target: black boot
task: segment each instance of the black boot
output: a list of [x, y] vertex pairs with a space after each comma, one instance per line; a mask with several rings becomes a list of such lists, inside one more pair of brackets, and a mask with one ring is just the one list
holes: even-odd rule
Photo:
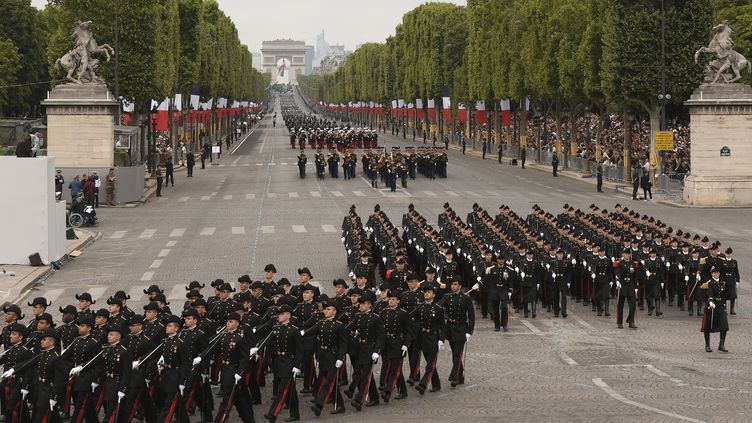
[[736, 315], [735, 308], [735, 299], [731, 299], [730, 302], [730, 314], [732, 315]]
[[705, 333], [704, 331], [705, 347], [705, 351], [708, 352], [712, 352], [712, 350], [710, 346], [710, 333], [706, 331]]
[[719, 351], [723, 352], [728, 353], [728, 350], [725, 349], [725, 346], [726, 332], [722, 332], [720, 336], [720, 340], [718, 350]]

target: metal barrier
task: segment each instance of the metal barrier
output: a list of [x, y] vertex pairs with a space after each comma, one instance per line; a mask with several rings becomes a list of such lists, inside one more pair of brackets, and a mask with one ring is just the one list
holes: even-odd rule
[[686, 175], [685, 173], [677, 174], [673, 173], [671, 174], [662, 174], [657, 176], [658, 193], [666, 196], [670, 198], [683, 198], [683, 182]]

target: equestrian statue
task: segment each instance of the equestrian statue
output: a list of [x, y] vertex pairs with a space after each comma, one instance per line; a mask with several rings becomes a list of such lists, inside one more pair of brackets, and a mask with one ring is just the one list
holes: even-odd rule
[[95, 71], [100, 61], [91, 56], [97, 53], [102, 53], [106, 55], [106, 61], [110, 61], [110, 56], [115, 54], [114, 49], [107, 44], [98, 45], [91, 32], [92, 21], [87, 21], [83, 22], [75, 21], [72, 36], [74, 41], [75, 47], [55, 62], [56, 69], [61, 68], [67, 72], [67, 79], [78, 84], [85, 83], [104, 83], [103, 79], [96, 75]]
[[[733, 49], [732, 31], [727, 20], [713, 28], [714, 35], [708, 47], [702, 47], [695, 53], [694, 59], [697, 64], [700, 53], [711, 53], [716, 57], [706, 65], [705, 72], [705, 82], [716, 84], [722, 78], [721, 83], [733, 83], [742, 78], [741, 72], [746, 67], [748, 72], [752, 75], [752, 67], [748, 61], [744, 56]], [[726, 71], [730, 69], [734, 72], [735, 76]]]

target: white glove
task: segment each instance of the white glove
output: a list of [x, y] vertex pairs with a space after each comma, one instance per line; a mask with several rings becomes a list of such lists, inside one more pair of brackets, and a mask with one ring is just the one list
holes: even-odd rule
[[73, 368], [72, 368], [69, 373], [69, 376], [73, 376], [77, 375], [82, 371], [83, 367], [81, 366], [77, 366]]
[[441, 283], [441, 277], [437, 277], [436, 281], [439, 283]]
[[545, 267], [546, 267], [547, 270], [551, 269], [550, 268], [550, 264], [547, 263]]
[[181, 396], [183, 395], [185, 387], [185, 385], [179, 385], [179, 391]]
[[29, 391], [24, 389], [21, 389], [20, 391], [22, 394], [22, 398], [24, 398], [24, 400], [27, 395], [28, 395]]
[[473, 285], [471, 289], [471, 290], [475, 290], [479, 289], [480, 285], [477, 283]]
[[540, 289], [540, 284], [536, 284], [536, 289], [540, 290], [538, 289]]
[[660, 285], [662, 290], [664, 287], [664, 283], [661, 283]]
[[525, 272], [521, 272], [521, 277], [524, 278], [525, 278], [526, 274]]
[[687, 275], [685, 275], [684, 278], [685, 281], [689, 281], [689, 276]]
[[354, 277], [354, 272], [349, 272], [349, 277], [352, 278]]
[[13, 375], [14, 373], [14, 369], [12, 368], [6, 371], [2, 374], [2, 379], [5, 379]]
[[576, 265], [577, 262], [576, 259], [572, 259], [571, 262], [573, 265]]
[[710, 301], [712, 302], [709, 302], [709, 308], [714, 309], [716, 307], [714, 302]]
[[57, 401], [53, 399], [51, 399], [49, 400], [50, 410], [54, 410], [54, 408], [57, 403]]
[[371, 356], [373, 362], [376, 363], [379, 358], [380, 357], [378, 353], [374, 352]]
[[739, 282], [736, 282], [736, 286], [740, 285], [739, 284]]
[[92, 393], [95, 393], [96, 389], [100, 385], [94, 382], [92, 382], [91, 385]]
[[235, 384], [237, 384], [242, 378], [242, 376], [238, 374], [235, 374], [234, 376]]
[[461, 249], [459, 248], [456, 249], [457, 254], [460, 254], [461, 253]]
[[615, 257], [611, 257], [611, 261], [614, 262], [616, 261]]
[[160, 356], [160, 357], [157, 364], [158, 366], [159, 367], [164, 368], [165, 363], [165, 359], [164, 356]]
[[305, 334], [305, 330], [301, 330], [300, 333], [301, 336], [304, 336]]
[[140, 364], [138, 360], [132, 362], [132, 368], [133, 370], [137, 370]]
[[476, 280], [479, 282], [481, 281], [481, 277], [479, 276], [475, 278], [477, 279]]
[[295, 367], [294, 366], [292, 370], [293, 376], [294, 377], [296, 377], [301, 374], [301, 370]]
[[490, 274], [490, 273], [493, 268], [494, 267], [486, 267], [485, 272], [486, 275]]
[[519, 272], [519, 268], [517, 267], [513, 268], [515, 269], [515, 272]]
[[622, 285], [618, 280], [616, 283], [617, 289], [621, 289]]
[[150, 388], [150, 386], [151, 380], [149, 379], [144, 379], [146, 387], [148, 388], [146, 389]]
[[696, 275], [696, 280], [699, 281], [701, 280], [701, 277], [699, 273]]
[[640, 260], [640, 262], [643, 266], [645, 263], [645, 261], [644, 260]]
[[646, 271], [645, 273], [648, 278], [651, 276], [651, 272], [650, 271]]
[[609, 282], [609, 286], [610, 288], [613, 287], [613, 282]]
[[551, 274], [553, 279], [554, 278], [555, 279], [556, 278], [556, 274], [557, 273], [553, 272]]
[[337, 360], [335, 363], [335, 368], [339, 369], [343, 364], [343, 361], [341, 360]]
[[510, 276], [509, 275], [507, 271], [504, 271], [503, 274], [503, 278], [506, 279]]
[[252, 347], [250, 350], [250, 355], [253, 356], [257, 354], [259, 350], [259, 348], [257, 347]]
[[510, 292], [508, 292], [508, 298], [511, 299], [512, 295], [512, 293]]
[[347, 251], [348, 255], [352, 253], [351, 249], [347, 249]]
[[257, 328], [254, 327], [252, 330], [253, 333], [255, 334], [257, 332]]
[[345, 238], [346, 237], [341, 237], [341, 242], [343, 242], [344, 244]]
[[681, 270], [683, 269], [683, 265], [682, 264], [678, 264], [678, 270], [682, 271]]
[[387, 261], [387, 258], [385, 257], [383, 257], [382, 260], [385, 265]]
[[438, 342], [438, 347], [440, 350], [444, 350], [443, 349], [444, 342], [440, 340]]
[[408, 347], [405, 345], [404, 344], [401, 348], [402, 354], [405, 355], [408, 351]]
[[637, 288], [635, 288], [635, 294], [637, 295], [639, 293], [639, 289]]
[[471, 339], [471, 335], [470, 333], [466, 333], [465, 335], [466, 341], [469, 341], [470, 337]]
[[[381, 295], [381, 290], [379, 289], [377, 289], [375, 294], [377, 297]], [[302, 333], [301, 334], [302, 336]]]
[[567, 287], [569, 290], [570, 286], [570, 283], [567, 283]]
[[201, 357], [197, 357], [195, 358], [194, 358], [193, 362], [193, 366], [195, 366], [201, 363], [202, 362], [202, 358]]
[[[122, 399], [123, 398], [125, 397], [125, 393], [121, 391], [118, 391], [117, 395], [118, 399], [118, 403], [120, 403]], [[182, 393], [182, 390], [181, 391]]]
[[596, 276], [595, 273], [592, 273], [591, 276], [592, 279], [595, 279]]

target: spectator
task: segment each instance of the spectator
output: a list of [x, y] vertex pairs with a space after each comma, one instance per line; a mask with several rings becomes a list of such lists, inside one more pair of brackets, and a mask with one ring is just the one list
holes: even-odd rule
[[54, 182], [55, 184], [55, 191], [56, 199], [59, 200], [61, 199], [64, 183], [64, 178], [62, 174], [62, 171], [58, 169], [57, 171], [56, 169], [56, 174]]
[[187, 177], [193, 177], [193, 169], [195, 165], [195, 156], [193, 152], [194, 151], [189, 151], [186, 155]]
[[161, 167], [158, 164], [155, 174], [157, 182], [156, 187], [156, 197], [161, 197], [161, 192], [163, 180], [163, 175]]
[[101, 180], [96, 171], [95, 171], [93, 172], [92, 173], [92, 177], [94, 184], [95, 187], [94, 192], [94, 205], [97, 209], [99, 206], [99, 195], [101, 184]]
[[602, 193], [603, 180], [604, 160], [603, 160], [597, 164], [596, 168], [597, 188], [597, 192]]
[[110, 206], [114, 206], [114, 195], [115, 185], [117, 180], [117, 176], [116, 176], [113, 168], [110, 168], [108, 173], [105, 179], [106, 191], [106, 201]]
[[171, 157], [167, 157], [166, 167], [166, 171], [165, 186], [165, 188], [169, 182], [174, 188], [174, 165]]
[[84, 198], [87, 205], [94, 205], [94, 197], [95, 185], [92, 177], [84, 177], [83, 188]]
[[555, 177], [559, 176], [557, 174], [559, 162], [559, 159], [557, 154], [555, 150], [552, 156], [552, 162], [553, 176]]
[[17, 157], [32, 157], [33, 154], [32, 149], [31, 138], [28, 133], [24, 133], [22, 141], [17, 144], [15, 152]]
[[634, 164], [632, 168], [631, 175], [631, 180], [633, 187], [632, 200], [638, 200], [637, 195], [640, 185], [640, 181], [641, 177], [639, 168], [639, 164]]
[[651, 190], [652, 184], [648, 170], [643, 172], [640, 183], [643, 190], [643, 194], [644, 200], [648, 200], [648, 196], [651, 201], [652, 199], [652, 194]]
[[80, 176], [76, 175], [73, 180], [70, 181], [68, 188], [70, 189], [71, 199], [75, 199], [79, 193], [81, 193], [83, 187], [80, 180]]

